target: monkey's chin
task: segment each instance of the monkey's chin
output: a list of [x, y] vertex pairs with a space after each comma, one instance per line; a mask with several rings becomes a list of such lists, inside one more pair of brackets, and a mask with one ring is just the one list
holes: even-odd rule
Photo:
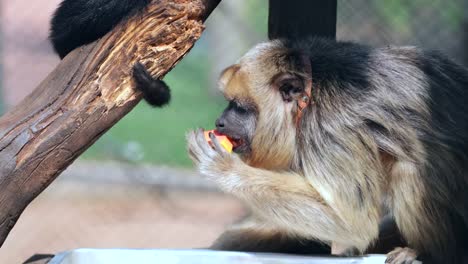
[[231, 139], [231, 141], [233, 144], [233, 152], [237, 154], [242, 154], [240, 155], [248, 154], [250, 151], [250, 146], [247, 141], [240, 139]]

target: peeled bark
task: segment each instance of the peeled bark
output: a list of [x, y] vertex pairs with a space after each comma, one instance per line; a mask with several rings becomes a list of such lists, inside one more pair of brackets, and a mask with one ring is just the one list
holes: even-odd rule
[[133, 89], [134, 85], [131, 73], [133, 65], [138, 61], [144, 64], [153, 76], [162, 77], [190, 50], [204, 29], [203, 22], [221, 0], [154, 0], [143, 13], [131, 18], [117, 26], [114, 30], [95, 43], [82, 47], [70, 53], [44, 81], [25, 99], [0, 119], [0, 245], [2, 244], [24, 209], [39, 194], [85, 150], [135, 106], [141, 100], [141, 94]]

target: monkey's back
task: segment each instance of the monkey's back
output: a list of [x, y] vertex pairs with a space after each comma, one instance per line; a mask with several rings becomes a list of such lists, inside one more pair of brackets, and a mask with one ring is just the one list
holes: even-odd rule
[[[446, 242], [443, 247], [436, 242], [432, 245], [440, 248], [431, 250], [437, 250], [449, 252], [455, 256], [463, 255], [468, 243], [468, 202], [468, 121], [468, 70], [437, 51], [424, 51], [412, 47], [386, 48], [376, 50], [377, 58], [382, 59], [376, 64], [387, 64], [387, 67], [377, 67], [375, 74], [385, 75], [384, 79], [388, 82], [385, 91], [378, 91], [381, 102], [391, 102], [386, 106], [389, 110], [388, 116], [397, 115], [395, 126], [411, 128], [406, 131], [407, 135], [413, 133], [421, 145], [421, 149], [411, 145], [406, 145], [407, 151], [420, 152], [415, 155], [409, 154], [420, 169], [421, 190], [426, 190], [426, 201], [424, 205], [425, 215], [433, 217], [432, 228]], [[399, 133], [405, 133], [405, 129], [400, 129]], [[452, 263], [447, 259], [447, 263]]]
[[[322, 137], [316, 136], [323, 131], [323, 124], [333, 124], [334, 129], [339, 128], [349, 132], [362, 131], [373, 136], [380, 151], [389, 153], [404, 172], [399, 175], [390, 175], [381, 180], [387, 184], [381, 190], [394, 196], [386, 206], [395, 216], [397, 222], [408, 240], [421, 252], [430, 252], [443, 263], [456, 263], [468, 248], [468, 174], [468, 70], [464, 68], [437, 51], [426, 51], [413, 47], [397, 47], [375, 48], [353, 43], [342, 43], [329, 40], [312, 40], [305, 44], [287, 45], [300, 49], [300, 45], [311, 55], [312, 73], [318, 102], [311, 112], [311, 123], [302, 125], [316, 139], [326, 139], [328, 134], [337, 133], [335, 139], [343, 137], [343, 132], [328, 130]], [[326, 149], [319, 141], [312, 140], [313, 148]], [[352, 146], [348, 146], [348, 151], [353, 151]]]

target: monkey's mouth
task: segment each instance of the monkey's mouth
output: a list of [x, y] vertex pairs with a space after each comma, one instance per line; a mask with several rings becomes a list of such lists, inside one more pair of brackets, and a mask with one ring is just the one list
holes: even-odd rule
[[232, 131], [225, 129], [217, 129], [216, 131], [221, 134], [227, 137], [232, 145], [232, 151], [235, 153], [240, 154], [244, 154], [250, 152], [250, 141], [248, 136], [242, 135], [240, 133], [236, 133]]
[[230, 137], [228, 136], [233, 146], [233, 152], [240, 154], [248, 152], [249, 148], [249, 146], [248, 141], [242, 138]]

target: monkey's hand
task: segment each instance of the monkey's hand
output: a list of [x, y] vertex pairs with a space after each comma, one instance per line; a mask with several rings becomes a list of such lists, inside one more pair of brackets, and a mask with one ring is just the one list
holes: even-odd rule
[[232, 184], [226, 184], [235, 179], [230, 179], [230, 176], [235, 177], [231, 172], [246, 164], [236, 155], [229, 153], [221, 146], [219, 141], [214, 134], [210, 134], [211, 141], [213, 142], [213, 148], [205, 139], [203, 128], [195, 131], [192, 131], [187, 134], [188, 148], [189, 155], [201, 174], [214, 181], [222, 188]]

